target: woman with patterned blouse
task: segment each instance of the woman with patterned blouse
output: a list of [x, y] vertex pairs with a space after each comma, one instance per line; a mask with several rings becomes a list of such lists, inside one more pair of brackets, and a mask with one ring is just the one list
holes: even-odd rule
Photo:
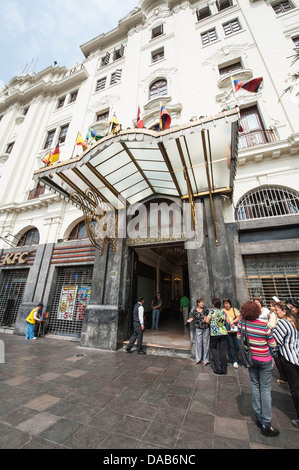
[[196, 360], [195, 364], [199, 364], [203, 359], [203, 365], [206, 366], [209, 362], [209, 356], [210, 336], [209, 325], [205, 321], [206, 316], [209, 314], [209, 309], [204, 306], [204, 299], [198, 297], [197, 301], [197, 307], [193, 310], [192, 314], [193, 316], [188, 319], [187, 322], [188, 323], [195, 321], [196, 340]]
[[213, 308], [208, 315], [204, 321], [210, 325], [210, 346], [213, 358], [214, 365], [214, 369], [213, 374], [218, 376], [227, 374], [227, 357], [226, 353], [227, 345], [227, 331], [225, 326], [226, 318], [224, 313], [221, 307], [221, 300], [218, 298], [212, 298], [212, 304]]

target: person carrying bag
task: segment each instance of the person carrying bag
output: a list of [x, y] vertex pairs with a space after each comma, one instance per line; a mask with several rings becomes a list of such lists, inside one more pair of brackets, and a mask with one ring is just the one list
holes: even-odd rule
[[258, 305], [253, 301], [248, 301], [243, 304], [240, 310], [241, 316], [238, 326], [238, 331], [237, 336], [240, 341], [240, 353], [244, 366], [248, 369], [251, 383], [252, 401], [252, 405], [255, 412], [257, 426], [261, 429], [262, 434], [267, 437], [275, 437], [279, 435], [279, 430], [273, 428], [271, 424], [272, 419], [271, 402], [272, 359], [269, 347], [273, 348], [276, 346], [276, 342], [267, 324], [259, 319], [260, 309]]

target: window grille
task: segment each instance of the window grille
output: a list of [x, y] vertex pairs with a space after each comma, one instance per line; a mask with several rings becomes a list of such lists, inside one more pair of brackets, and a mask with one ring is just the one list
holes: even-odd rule
[[69, 126], [69, 124], [66, 125], [62, 127], [61, 126], [59, 137], [59, 144], [61, 144], [65, 142]]
[[218, 39], [217, 37], [216, 30], [215, 28], [211, 30], [201, 34], [202, 42], [203, 45], [205, 45], [214, 41]]
[[63, 97], [58, 100], [57, 109], [59, 109], [63, 107], [65, 102], [65, 96]]
[[78, 91], [74, 91], [76, 92], [71, 93], [70, 97], [69, 104], [76, 102], [78, 94]]
[[29, 230], [24, 234], [22, 236], [18, 243], [18, 247], [29, 246], [36, 245], [34, 244], [39, 244], [39, 238], [40, 238], [38, 229], [36, 228], [34, 228]]
[[116, 72], [114, 72], [111, 76], [111, 80], [110, 85], [116, 84], [116, 83], [120, 82], [121, 78], [122, 71], [121, 69], [117, 69]]
[[219, 66], [219, 72], [221, 76], [228, 74], [230, 74], [243, 69], [242, 65], [240, 61], [234, 63], [229, 65], [225, 65]]
[[104, 66], [108, 64], [110, 59], [110, 54], [108, 51], [105, 56], [101, 58], [101, 66]]
[[53, 142], [56, 130], [53, 130], [48, 132], [45, 144], [44, 149], [47, 149], [51, 147], [52, 146], [52, 142]]
[[299, 253], [288, 254], [268, 255], [259, 256], [255, 257], [251, 256], [244, 257], [243, 261], [249, 298], [257, 297], [261, 297], [267, 306], [274, 295], [284, 302], [286, 298], [299, 297]]
[[167, 81], [165, 80], [158, 80], [151, 85], [149, 91], [149, 99], [151, 99], [161, 96], [167, 95]]
[[241, 30], [241, 27], [238, 19], [236, 19], [224, 24], [223, 23], [223, 28], [226, 36], [230, 35], [231, 34], [240, 30]]
[[197, 9], [196, 13], [197, 17], [198, 22], [199, 21], [207, 17], [211, 16], [211, 12], [209, 6], [206, 7], [201, 9]]
[[152, 39], [153, 39], [163, 34], [163, 24], [160, 24], [160, 25], [152, 29]]
[[268, 187], [262, 187], [254, 190], [244, 196], [238, 204], [236, 210], [236, 220], [242, 220], [254, 219], [297, 214], [299, 213], [299, 194], [295, 191], [275, 186], [270, 186]]
[[83, 266], [81, 267], [59, 268], [54, 297], [52, 306], [50, 310], [49, 321], [49, 333], [70, 336], [80, 337], [81, 333], [84, 315], [84, 311], [89, 302], [91, 287], [93, 270], [93, 266]]
[[28, 275], [28, 269], [24, 270], [10, 270], [4, 272], [3, 280], [2, 284], [0, 288], [0, 326], [9, 326], [13, 325], [16, 321], [17, 316], [19, 308], [22, 302]]
[[156, 51], [152, 52], [152, 63], [158, 62], [160, 60], [164, 59], [164, 48], [162, 48]]
[[97, 91], [104, 89], [106, 85], [106, 81], [107, 77], [103, 77], [105, 78], [102, 78], [97, 81], [96, 90]]
[[216, 3], [218, 11], [221, 11], [233, 5], [232, 0], [216, 0]]
[[272, 6], [276, 14], [278, 14], [286, 12], [291, 10], [295, 8], [294, 7], [289, 1], [281, 1], [283, 2], [279, 2], [273, 5]]

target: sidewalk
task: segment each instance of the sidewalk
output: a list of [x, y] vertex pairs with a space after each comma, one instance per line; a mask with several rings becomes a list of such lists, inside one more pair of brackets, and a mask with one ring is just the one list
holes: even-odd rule
[[217, 377], [213, 375], [211, 366], [194, 365], [194, 360], [164, 356], [128, 354], [122, 350], [115, 352], [81, 348], [79, 342], [46, 337], [27, 342], [21, 337], [10, 334], [0, 334], [5, 346], [5, 363], [0, 365], [0, 449], [228, 449], [299, 449], [299, 431], [290, 422], [296, 415], [288, 386], [276, 384], [277, 373], [274, 369], [272, 393], [273, 425], [281, 431], [277, 438], [265, 438], [255, 424], [251, 404], [251, 397], [248, 371], [240, 367], [236, 369], [229, 365], [227, 376]]

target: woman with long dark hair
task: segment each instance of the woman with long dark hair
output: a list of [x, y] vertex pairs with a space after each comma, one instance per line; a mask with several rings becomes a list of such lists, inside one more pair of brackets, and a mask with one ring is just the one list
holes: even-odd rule
[[294, 315], [291, 309], [283, 302], [278, 302], [275, 307], [276, 313], [279, 319], [273, 331], [273, 335], [278, 345], [278, 356], [281, 362], [284, 371], [287, 378], [289, 387], [291, 392], [294, 404], [297, 414], [297, 419], [291, 420], [292, 424], [298, 428], [299, 428], [299, 321], [296, 314]]
[[256, 418], [256, 423], [261, 429], [262, 434], [269, 437], [274, 437], [278, 435], [279, 431], [273, 428], [271, 424], [272, 419], [271, 402], [272, 359], [269, 347], [275, 348], [276, 344], [271, 331], [265, 321], [259, 319], [261, 311], [259, 305], [253, 301], [248, 301], [243, 304], [240, 310], [241, 316], [238, 326], [238, 338], [245, 334], [244, 331], [246, 326], [249, 343], [255, 365], [248, 368], [250, 377], [252, 396], [252, 403]]
[[205, 321], [206, 316], [209, 314], [209, 308], [205, 307], [203, 298], [199, 298], [195, 301], [197, 302], [197, 306], [192, 312], [192, 316], [186, 321], [189, 323], [195, 320], [196, 342], [196, 350], [195, 348], [196, 356], [196, 360], [195, 364], [199, 364], [203, 360], [203, 365], [205, 366], [209, 363], [210, 357], [209, 353], [210, 339], [210, 334], [209, 325]]

